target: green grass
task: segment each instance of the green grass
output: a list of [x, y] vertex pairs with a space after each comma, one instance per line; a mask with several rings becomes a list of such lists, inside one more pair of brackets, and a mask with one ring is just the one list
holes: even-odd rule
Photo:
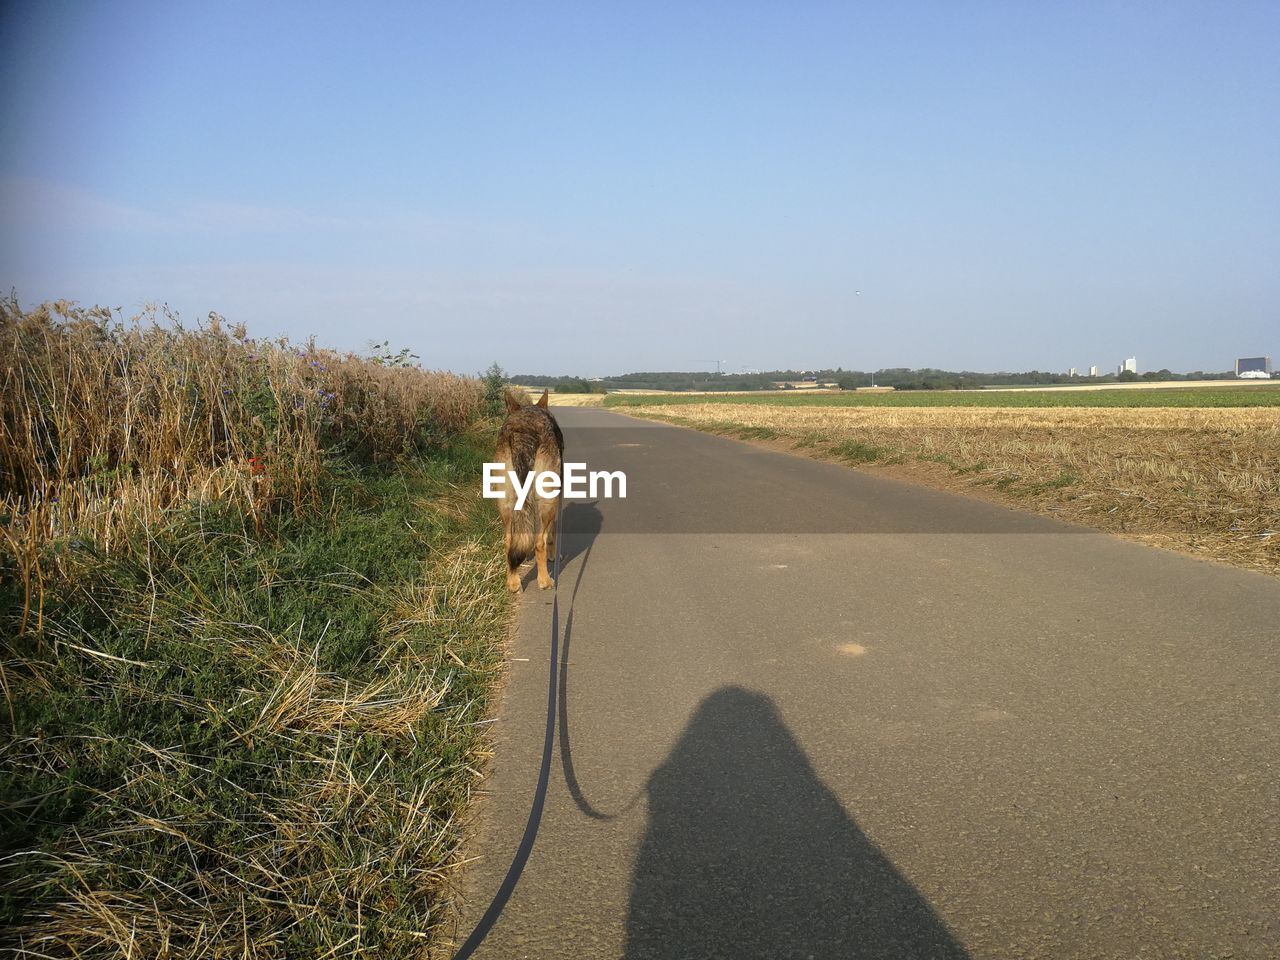
[[755, 404], [782, 406], [855, 406], [888, 407], [955, 406], [998, 407], [1228, 407], [1280, 406], [1280, 383], [1237, 387], [1122, 389], [1087, 391], [1046, 390], [1029, 392], [961, 391], [906, 391], [876, 394], [853, 392], [825, 394], [783, 393], [715, 395], [694, 395], [674, 394], [634, 396], [613, 394], [605, 398], [605, 406], [669, 406], [706, 403]]
[[781, 435], [778, 430], [765, 426], [743, 426], [736, 429], [736, 434], [739, 438], [749, 440], [770, 440], [779, 438]]
[[892, 453], [885, 448], [866, 444], [862, 442], [850, 440], [833, 445], [830, 449], [830, 453], [841, 459], [856, 463], [873, 463], [884, 459]]
[[768, 440], [777, 439], [783, 436], [781, 432], [770, 427], [745, 425], [734, 421], [725, 420], [721, 421], [702, 421], [696, 427], [705, 432], [747, 440]]
[[[484, 756], [483, 725], [509, 608], [501, 574], [495, 512], [474, 493], [490, 437], [474, 435], [395, 468], [337, 466], [325, 480], [325, 508], [311, 515], [274, 515], [261, 537], [239, 512], [220, 504], [181, 508], [118, 560], [81, 541], [51, 544], [49, 555], [67, 575], [45, 596], [45, 633], [8, 641], [4, 678], [14, 734], [0, 744], [5, 776], [0, 782], [0, 929], [0, 943], [46, 956], [238, 956], [246, 938], [254, 956], [421, 956], [426, 935], [446, 916], [441, 884], [461, 837], [458, 821]], [[12, 579], [0, 576], [6, 623], [20, 600]]]

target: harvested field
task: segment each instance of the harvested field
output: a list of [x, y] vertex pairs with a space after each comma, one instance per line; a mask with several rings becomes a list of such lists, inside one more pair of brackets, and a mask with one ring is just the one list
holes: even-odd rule
[[1046, 386], [1019, 386], [985, 387], [986, 391], [1007, 392], [1025, 392], [1050, 389], [1060, 391], [1138, 390], [1178, 389], [1182, 390], [1197, 389], [1215, 390], [1238, 388], [1247, 389], [1274, 385], [1265, 380], [1241, 379], [1213, 380], [1153, 381], [1093, 383], [1077, 383]]
[[1136, 539], [1280, 575], [1280, 410], [1273, 407], [1222, 408], [1092, 407], [850, 407], [707, 403], [632, 409], [635, 414], [742, 438], [780, 444], [818, 456], [888, 470], [920, 481], [1006, 501]]
[[1160, 389], [1134, 389], [1113, 384], [1101, 389], [1047, 388], [966, 390], [830, 391], [811, 390], [702, 395], [689, 392], [648, 395], [609, 393], [605, 406], [643, 406], [662, 405], [679, 406], [706, 403], [794, 406], [949, 407], [1192, 407], [1233, 407], [1280, 406], [1280, 384], [1252, 382], [1247, 385], [1225, 380], [1214, 386], [1167, 385]]
[[562, 394], [550, 393], [548, 401], [551, 406], [571, 406], [575, 407], [590, 406], [602, 406], [605, 398], [605, 394]]

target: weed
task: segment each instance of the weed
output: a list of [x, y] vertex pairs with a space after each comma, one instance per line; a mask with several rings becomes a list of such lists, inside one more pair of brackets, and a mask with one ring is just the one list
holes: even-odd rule
[[781, 434], [773, 428], [762, 426], [744, 426], [736, 429], [734, 432], [739, 438], [747, 440], [770, 440], [778, 438]]
[[794, 444], [795, 448], [815, 448], [827, 442], [830, 439], [820, 431], [808, 431], [795, 439]]
[[886, 457], [890, 452], [885, 448], [867, 444], [861, 441], [849, 440], [831, 446], [831, 452], [838, 457], [854, 463], [873, 463]]

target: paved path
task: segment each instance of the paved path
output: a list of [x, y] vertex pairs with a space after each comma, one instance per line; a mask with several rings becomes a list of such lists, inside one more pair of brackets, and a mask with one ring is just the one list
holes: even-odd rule
[[[585, 408], [558, 410], [571, 460], [628, 472], [629, 498], [566, 507], [560, 587], [564, 653], [556, 762], [538, 844], [508, 908], [477, 956], [488, 958], [765, 958], [1278, 957], [1280, 946], [1280, 581], [1113, 539], [993, 505], [690, 431]], [[474, 919], [500, 880], [523, 828], [542, 750], [551, 595], [528, 590], [498, 725], [496, 756], [466, 885]]]

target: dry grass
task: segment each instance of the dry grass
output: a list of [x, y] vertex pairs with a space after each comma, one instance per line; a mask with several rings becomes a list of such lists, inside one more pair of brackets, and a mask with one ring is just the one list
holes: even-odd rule
[[[269, 957], [292, 955], [290, 944], [322, 942], [335, 956], [416, 954], [447, 916], [447, 906], [431, 902], [457, 861], [456, 778], [471, 782], [476, 772], [441, 754], [426, 764], [410, 757], [428, 719], [472, 726], [477, 718], [474, 699], [449, 695], [463, 657], [474, 663], [474, 651], [449, 652], [423, 642], [422, 622], [472, 638], [480, 631], [495, 639], [505, 628], [505, 605], [489, 586], [497, 582], [497, 554], [472, 542], [429, 564], [412, 597], [387, 596], [384, 617], [385, 644], [376, 675], [353, 680], [322, 665], [323, 630], [314, 645], [249, 624], [216, 619], [216, 611], [158, 602], [156, 616], [181, 626], [191, 661], [185, 667], [171, 645], [152, 660], [110, 664], [112, 679], [80, 686], [83, 696], [125, 698], [139, 713], [155, 714], [157, 693], [147, 675], [159, 670], [199, 672], [201, 660], [234, 656], [246, 661], [245, 683], [232, 703], [183, 697], [171, 707], [247, 749], [250, 760], [204, 755], [184, 742], [163, 743], [139, 724], [136, 738], [30, 736], [11, 741], [2, 752], [5, 765], [14, 770], [71, 771], [110, 765], [111, 785], [92, 796], [96, 814], [49, 847], [24, 853], [22, 872], [64, 892], [14, 931], [26, 956]], [[22, 663], [20, 686], [55, 681], [47, 660]], [[107, 658], [90, 637], [66, 632], [61, 645], [77, 644], [87, 660]], [[176, 872], [158, 852], [181, 858]], [[373, 744], [378, 755], [372, 764], [361, 755]], [[403, 903], [407, 891], [419, 902]]]
[[241, 326], [225, 331], [215, 315], [206, 327], [187, 331], [172, 317], [151, 310], [125, 324], [107, 310], [57, 302], [24, 313], [12, 297], [0, 303], [0, 511], [6, 515], [5, 539], [36, 599], [50, 572], [41, 568], [41, 545], [69, 538], [88, 539], [109, 555], [128, 543], [133, 532], [155, 525], [175, 502], [232, 502], [260, 525], [268, 512], [314, 508], [329, 459], [335, 452], [362, 461], [388, 461], [455, 436], [479, 415], [483, 396], [478, 381], [289, 343], [251, 340]]
[[216, 320], [194, 331], [153, 313], [122, 324], [106, 311], [56, 303], [25, 313], [11, 300], [0, 304], [0, 521], [0, 677], [7, 732], [0, 740], [0, 831], [0, 953], [17, 956], [186, 958], [421, 957], [437, 949], [451, 912], [448, 878], [460, 862], [461, 818], [488, 748], [483, 726], [509, 616], [494, 511], [478, 495], [479, 465], [492, 447], [480, 381], [287, 343], [255, 341]]
[[551, 406], [569, 406], [574, 407], [603, 406], [605, 394], [564, 394], [550, 393], [548, 401]]
[[1264, 381], [1248, 379], [1210, 380], [1112, 382], [1097, 384], [1067, 384], [1049, 388], [1039, 387], [987, 387], [985, 390], [999, 392], [1032, 392], [1049, 390], [1062, 391], [1134, 390], [1185, 389], [1203, 388], [1215, 390], [1237, 387], [1248, 388], [1268, 383]]
[[770, 437], [824, 456], [888, 467], [938, 485], [967, 488], [1095, 527], [1280, 575], [1280, 411], [1275, 408], [958, 407], [776, 407], [765, 404], [716, 403], [635, 410], [642, 415], [726, 433]]

